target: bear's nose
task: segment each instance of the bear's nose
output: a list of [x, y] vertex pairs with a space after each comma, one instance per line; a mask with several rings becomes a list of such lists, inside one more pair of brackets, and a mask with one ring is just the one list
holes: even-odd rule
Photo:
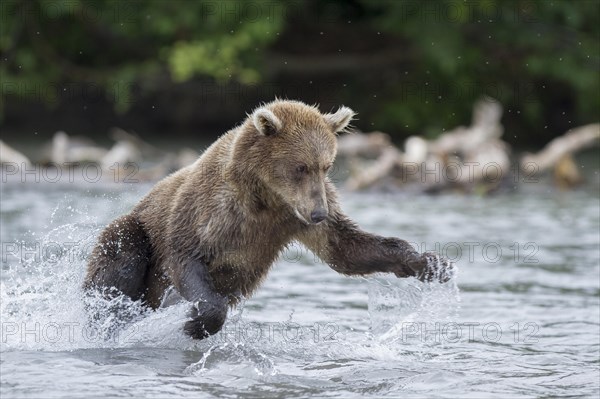
[[312, 212], [310, 216], [311, 217], [311, 221], [316, 224], [319, 223], [324, 220], [327, 216], [327, 211], [323, 209], [317, 209]]

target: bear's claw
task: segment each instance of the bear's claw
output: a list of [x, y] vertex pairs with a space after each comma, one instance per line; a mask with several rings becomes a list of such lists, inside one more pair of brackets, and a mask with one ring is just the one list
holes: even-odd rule
[[421, 255], [423, 266], [416, 276], [420, 280], [429, 282], [434, 281], [438, 281], [441, 283], [445, 283], [452, 279], [456, 271], [455, 265], [447, 259], [442, 257], [437, 254], [429, 252], [426, 252]]

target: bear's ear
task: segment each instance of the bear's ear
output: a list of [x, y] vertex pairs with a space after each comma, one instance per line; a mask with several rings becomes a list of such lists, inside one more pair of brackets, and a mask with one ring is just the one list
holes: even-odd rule
[[338, 111], [332, 114], [328, 113], [323, 115], [326, 122], [331, 128], [334, 133], [337, 133], [347, 128], [352, 119], [356, 115], [354, 111], [346, 106], [341, 106]]
[[266, 136], [271, 136], [275, 134], [281, 130], [282, 124], [279, 118], [271, 111], [265, 108], [260, 108], [254, 112], [253, 117], [253, 121], [256, 128], [260, 133]]

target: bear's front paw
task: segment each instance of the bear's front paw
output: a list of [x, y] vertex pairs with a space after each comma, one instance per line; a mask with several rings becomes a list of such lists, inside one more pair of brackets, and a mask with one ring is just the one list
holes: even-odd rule
[[200, 340], [206, 338], [211, 334], [206, 330], [204, 321], [199, 319], [192, 319], [194, 320], [187, 321], [184, 325], [184, 332], [189, 336], [194, 339]]
[[191, 337], [195, 339], [203, 339], [220, 331], [226, 320], [226, 307], [224, 311], [209, 305], [205, 302], [197, 302], [191, 309], [190, 316], [193, 319], [186, 322], [184, 326], [184, 332]]
[[421, 262], [419, 262], [422, 267], [417, 273], [416, 277], [422, 281], [438, 281], [441, 283], [445, 283], [452, 279], [456, 271], [455, 265], [447, 259], [442, 257], [437, 254], [429, 252], [426, 252], [421, 255]]

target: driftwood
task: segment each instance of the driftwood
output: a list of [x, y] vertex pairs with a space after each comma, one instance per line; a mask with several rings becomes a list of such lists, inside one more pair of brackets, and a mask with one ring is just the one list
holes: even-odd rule
[[31, 165], [31, 161], [24, 155], [18, 151], [14, 149], [5, 143], [0, 139], [0, 164], [14, 164], [19, 166], [17, 167], [21, 167], [24, 165], [27, 167]]
[[507, 176], [510, 169], [509, 146], [499, 138], [503, 135], [503, 128], [501, 124], [502, 108], [498, 102], [488, 98], [484, 98], [475, 104], [472, 123], [470, 127], [459, 127], [441, 135], [438, 139], [430, 141], [418, 136], [411, 136], [404, 143], [404, 153], [394, 146], [388, 136], [380, 132], [343, 136], [339, 141], [340, 155], [354, 162], [359, 158], [376, 158], [370, 164], [351, 174], [346, 183], [346, 188], [353, 190], [366, 189], [388, 181], [397, 186], [408, 184], [418, 185], [423, 190], [436, 190], [448, 188], [470, 190], [476, 185], [485, 185], [487, 189], [493, 189]]
[[350, 190], [360, 190], [371, 186], [389, 175], [394, 168], [400, 163], [401, 154], [395, 147], [391, 146], [382, 150], [381, 154], [374, 163], [368, 166], [360, 173], [354, 176], [351, 176], [346, 183], [346, 188]]
[[90, 140], [81, 138], [69, 137], [64, 131], [58, 131], [53, 138], [51, 148], [50, 161], [60, 165], [67, 163], [98, 162], [106, 155], [107, 150], [101, 147], [95, 145]]
[[359, 133], [349, 133], [341, 137], [338, 141], [338, 156], [343, 157], [355, 157], [376, 158], [387, 148], [391, 147], [392, 145], [389, 135], [381, 132], [372, 132], [367, 135]]
[[175, 168], [176, 170], [190, 165], [196, 161], [200, 156], [198, 152], [190, 148], [182, 148], [178, 153], [175, 160]]
[[112, 148], [104, 155], [100, 161], [101, 166], [105, 171], [111, 167], [119, 167], [124, 168], [129, 163], [136, 163], [142, 160], [141, 152], [136, 145], [129, 141], [121, 140], [114, 144]]
[[180, 150], [176, 153], [167, 152], [145, 141], [135, 133], [131, 133], [117, 127], [111, 129], [110, 135], [117, 143], [121, 147], [123, 155], [127, 155], [131, 158], [148, 160], [151, 159], [160, 159], [160, 161], [151, 166], [139, 170], [142, 180], [154, 180], [159, 179], [175, 171], [191, 164], [197, 160], [200, 155], [197, 151], [187, 147]]
[[[111, 148], [107, 149], [95, 144], [92, 140], [85, 137], [70, 136], [62, 131], [56, 132], [41, 158], [37, 162], [42, 168], [57, 164], [60, 168], [85, 167], [89, 164], [97, 164], [102, 171], [102, 176], [114, 177], [117, 168], [132, 179], [143, 181], [151, 181], [158, 180], [173, 172], [194, 162], [200, 155], [194, 149], [184, 148], [175, 153], [169, 152], [153, 146], [134, 134], [118, 128], [113, 128], [109, 135], [116, 141]], [[1, 163], [33, 164], [22, 154], [0, 141], [0, 157]], [[135, 169], [135, 175], [130, 174]], [[140, 162], [144, 161], [143, 168]], [[130, 163], [134, 163], [133, 169]]]
[[554, 171], [553, 175], [555, 184], [562, 189], [568, 189], [577, 186], [583, 182], [583, 178], [571, 154], [568, 154], [561, 157], [554, 167]]
[[153, 165], [141, 169], [137, 175], [140, 181], [153, 181], [158, 180], [177, 170], [190, 165], [197, 160], [200, 154], [194, 150], [189, 148], [184, 148], [176, 154], [172, 153], [167, 153], [161, 160], [161, 161]]
[[486, 97], [475, 104], [471, 126], [467, 128], [462, 126], [443, 134], [437, 139], [430, 143], [430, 151], [441, 155], [458, 152], [467, 153], [472, 153], [477, 151], [481, 145], [490, 141], [500, 139], [503, 133], [503, 128], [500, 122], [502, 114], [502, 108], [500, 104], [494, 100]]
[[562, 136], [554, 139], [550, 142], [539, 152], [535, 154], [527, 154], [522, 157], [521, 163], [521, 167], [525, 169], [531, 164], [535, 164], [538, 172], [543, 172], [555, 166], [559, 161], [565, 157], [583, 149], [600, 143], [600, 123], [596, 123], [575, 128], [570, 130]]
[[116, 142], [128, 142], [135, 146], [141, 153], [145, 158], [152, 157], [156, 157], [165, 155], [165, 151], [160, 149], [144, 140], [135, 133], [131, 133], [122, 129], [117, 127], [113, 127], [109, 133], [110, 137]]
[[554, 139], [536, 154], [525, 154], [521, 160], [521, 168], [529, 172], [533, 172], [537, 174], [545, 172], [552, 168], [554, 181], [557, 186], [561, 188], [566, 189], [576, 186], [583, 182], [583, 178], [573, 158], [574, 153], [589, 147], [600, 144], [600, 123], [596, 123], [575, 128], [570, 130], [562, 136]]

